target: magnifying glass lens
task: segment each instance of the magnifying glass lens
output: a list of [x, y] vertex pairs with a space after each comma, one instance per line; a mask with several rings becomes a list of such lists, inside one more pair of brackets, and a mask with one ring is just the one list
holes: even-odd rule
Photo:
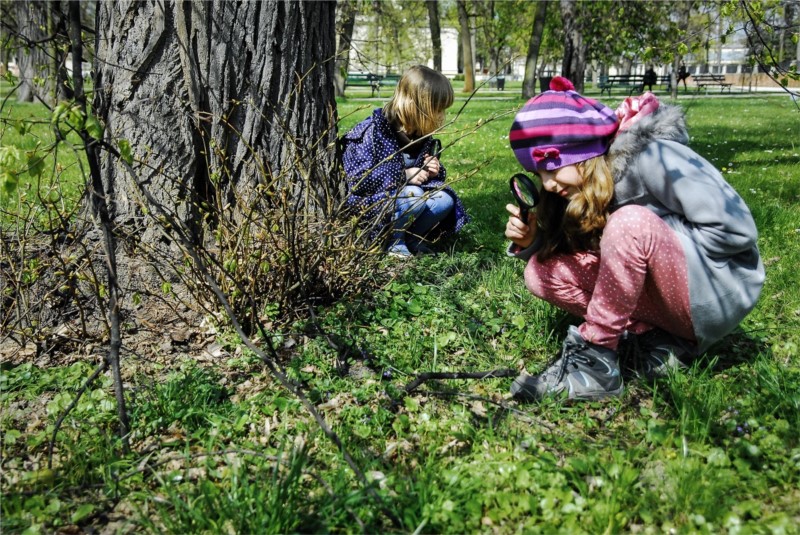
[[537, 204], [539, 199], [538, 190], [532, 180], [524, 174], [519, 173], [511, 177], [510, 182], [511, 191], [521, 208], [529, 209], [533, 208]]

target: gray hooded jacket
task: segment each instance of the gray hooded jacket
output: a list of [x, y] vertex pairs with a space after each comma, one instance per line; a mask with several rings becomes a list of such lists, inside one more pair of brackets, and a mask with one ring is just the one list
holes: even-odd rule
[[[742, 199], [714, 166], [687, 146], [688, 138], [683, 111], [677, 107], [662, 104], [655, 113], [644, 117], [616, 136], [609, 149], [609, 158], [615, 180], [615, 189], [612, 210], [631, 204], [647, 207], [664, 220], [679, 236], [686, 256], [692, 321], [700, 353], [732, 331], [755, 306], [764, 282], [765, 274], [757, 246], [757, 231], [752, 215]], [[537, 249], [535, 245], [515, 255], [524, 258], [529, 257]]]

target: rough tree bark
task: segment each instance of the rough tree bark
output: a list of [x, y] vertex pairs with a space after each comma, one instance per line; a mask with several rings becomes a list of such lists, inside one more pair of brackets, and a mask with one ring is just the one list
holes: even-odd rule
[[547, 0], [541, 0], [537, 5], [533, 27], [531, 34], [527, 55], [525, 72], [522, 89], [522, 94], [523, 98], [528, 99], [532, 98], [536, 93], [536, 68], [538, 61], [539, 52], [541, 45], [548, 2]]
[[[275, 182], [273, 177], [326, 188], [335, 154], [331, 149], [336, 139], [334, 85], [335, 2], [286, 2], [275, 0], [255, 2], [150, 0], [138, 2], [104, 1], [97, 6], [95, 113], [106, 126], [103, 140], [124, 155], [129, 145], [136, 176], [131, 177], [121, 159], [106, 152], [100, 162], [105, 195], [113, 203], [110, 216], [116, 228], [128, 238], [118, 252], [119, 278], [124, 288], [158, 281], [136, 254], [136, 244], [158, 245], [163, 253], [180, 259], [180, 251], [164, 232], [164, 226], [141, 204], [135, 179], [183, 225], [192, 229], [195, 241], [203, 242], [205, 229], [198, 207], [215, 197], [235, 211], [238, 204], [264, 201], [263, 184]], [[313, 178], [297, 181], [299, 173]]]
[[440, 21], [438, 0], [426, 0], [426, 3], [428, 11], [432, 45], [433, 67], [436, 71], [442, 71], [442, 58], [441, 35]]

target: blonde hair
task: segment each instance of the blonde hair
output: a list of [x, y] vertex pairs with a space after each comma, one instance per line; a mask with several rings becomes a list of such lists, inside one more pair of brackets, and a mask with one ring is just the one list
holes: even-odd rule
[[608, 210], [614, 194], [613, 176], [606, 157], [602, 155], [576, 164], [578, 171], [584, 180], [578, 191], [569, 201], [554, 193], [544, 192], [542, 199], [537, 211], [538, 230], [543, 237], [544, 243], [537, 256], [542, 261], [556, 254], [599, 249], [599, 242], [609, 214]]
[[410, 137], [420, 137], [430, 134], [442, 126], [444, 122], [444, 111], [454, 103], [454, 92], [449, 80], [441, 73], [422, 65], [415, 65], [406, 70], [401, 78], [393, 95], [383, 108], [384, 115], [389, 122], [399, 127]]

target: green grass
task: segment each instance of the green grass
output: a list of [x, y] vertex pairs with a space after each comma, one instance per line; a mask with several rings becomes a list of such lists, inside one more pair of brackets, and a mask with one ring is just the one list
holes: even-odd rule
[[[502, 409], [510, 380], [442, 381], [421, 386], [415, 395], [403, 398], [399, 393], [417, 372], [485, 370], [523, 365], [535, 373], [557, 352], [568, 323], [577, 321], [529, 295], [522, 281], [522, 263], [504, 256], [504, 205], [511, 200], [506, 178], [518, 170], [506, 138], [512, 114], [523, 102], [510, 93], [501, 99], [474, 99], [459, 116], [453, 107], [442, 158], [473, 219], [444, 255], [413, 260], [396, 279], [370, 296], [339, 303], [319, 312], [324, 329], [352, 343], [374, 372], [358, 379], [335, 370], [336, 355], [324, 340], [300, 338], [288, 366], [289, 375], [303, 383], [400, 525], [393, 527], [298, 401], [280, 389], [235, 340], [226, 339], [230, 358], [204, 366], [182, 361], [167, 370], [128, 358], [134, 454], [122, 455], [115, 438], [113, 393], [107, 379], [94, 386], [60, 431], [54, 472], [44, 472], [47, 440], [57, 413], [92, 370], [85, 364], [43, 370], [31, 364], [3, 367], [0, 377], [2, 448], [2, 531], [51, 532], [69, 525], [125, 527], [155, 532], [347, 532], [538, 533], [661, 532], [696, 533], [797, 533], [800, 522], [800, 294], [797, 271], [800, 258], [800, 113], [786, 97], [683, 98], [695, 150], [719, 167], [749, 204], [760, 231], [759, 243], [767, 268], [767, 282], [759, 304], [736, 332], [718, 344], [688, 372], [652, 387], [629, 381], [623, 398], [604, 403], [517, 405]], [[345, 130], [367, 115], [376, 102], [351, 99], [339, 103]]]
[[22, 221], [31, 221], [45, 229], [57, 227], [62, 220], [70, 220], [84, 191], [86, 167], [84, 154], [79, 150], [79, 138], [73, 132], [67, 135], [67, 142], [56, 143], [55, 128], [51, 122], [51, 114], [42, 104], [20, 103], [9, 101], [0, 111], [0, 225], [7, 227]]

